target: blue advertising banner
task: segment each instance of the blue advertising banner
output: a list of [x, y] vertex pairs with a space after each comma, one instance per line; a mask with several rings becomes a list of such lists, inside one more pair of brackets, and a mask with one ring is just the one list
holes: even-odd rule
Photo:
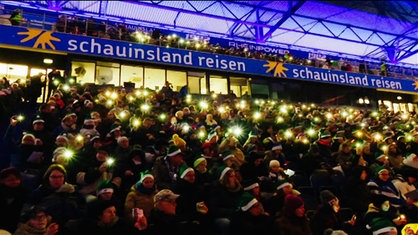
[[270, 61], [259, 60], [194, 51], [128, 42], [82, 36], [42, 30], [38, 29], [8, 26], [0, 25], [0, 44], [54, 51], [116, 58], [121, 59], [155, 63], [162, 64], [184, 66], [205, 69], [256, 75], [271, 77], [273, 79], [294, 79], [298, 80], [319, 82], [342, 85], [363, 87], [368, 88], [378, 88], [399, 91], [417, 92], [418, 88], [418, 81], [385, 77], [367, 75], [363, 74], [301, 66]]

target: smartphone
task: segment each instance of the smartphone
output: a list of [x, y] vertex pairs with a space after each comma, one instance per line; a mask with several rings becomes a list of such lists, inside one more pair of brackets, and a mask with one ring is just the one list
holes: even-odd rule
[[132, 210], [132, 214], [133, 218], [138, 219], [143, 217], [144, 215], [143, 209], [139, 208], [133, 208]]

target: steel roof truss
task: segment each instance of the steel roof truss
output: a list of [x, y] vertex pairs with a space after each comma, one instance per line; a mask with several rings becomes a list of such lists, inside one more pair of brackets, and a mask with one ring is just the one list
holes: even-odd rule
[[281, 19], [272, 27], [269, 30], [261, 39], [262, 42], [264, 42], [269, 38], [270, 38], [275, 30], [276, 30], [286, 21], [303, 5], [306, 1], [307, 0], [300, 0], [294, 6], [290, 6], [292, 5], [292, 1], [289, 2], [289, 7], [288, 11], [284, 14], [283, 14]]

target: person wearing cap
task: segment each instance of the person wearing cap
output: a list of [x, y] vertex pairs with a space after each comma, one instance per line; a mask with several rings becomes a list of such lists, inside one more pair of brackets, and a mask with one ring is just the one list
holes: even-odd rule
[[210, 196], [208, 200], [208, 207], [212, 214], [215, 220], [215, 231], [222, 233], [227, 233], [229, 229], [230, 221], [230, 217], [234, 214], [243, 190], [242, 186], [240, 182], [237, 177], [236, 171], [233, 169], [222, 164], [217, 170], [217, 181], [211, 191]]
[[343, 170], [343, 174], [348, 174], [349, 170], [350, 171], [354, 164], [353, 162], [354, 158], [354, 152], [353, 152], [351, 140], [345, 140], [339, 147], [339, 149], [337, 153], [336, 160], [336, 164], [340, 166], [341, 166], [342, 170]]
[[120, 179], [113, 179], [113, 172], [114, 168], [117, 163], [110, 157], [109, 152], [103, 147], [97, 151], [94, 156], [87, 156], [87, 159], [80, 160], [82, 158], [78, 156], [71, 161], [68, 167], [67, 167], [69, 171], [73, 181], [79, 186], [78, 191], [81, 195], [85, 198], [86, 202], [96, 197], [97, 188], [99, 183], [104, 180], [111, 179], [113, 183], [119, 187], [120, 185]]
[[54, 218], [49, 215], [44, 207], [36, 206], [28, 206], [22, 210], [21, 219], [21, 223], [18, 224], [18, 228], [14, 231], [13, 235], [53, 235], [57, 234], [60, 230], [60, 226], [56, 223], [51, 221]]
[[315, 142], [318, 147], [320, 157], [320, 161], [329, 166], [333, 166], [335, 161], [334, 157], [331, 156], [332, 150], [331, 151], [332, 138], [331, 134], [327, 129], [323, 129], [319, 131], [318, 137], [319, 137], [317, 141]]
[[140, 179], [132, 186], [130, 191], [127, 195], [125, 200], [124, 209], [125, 217], [133, 219], [131, 215], [132, 215], [132, 209], [139, 208], [143, 210], [145, 217], [149, 217], [152, 210], [154, 206], [154, 198], [158, 191], [157, 190], [154, 183], [154, 176], [148, 171], [143, 171], [140, 175]]
[[132, 224], [122, 217], [118, 217], [118, 209], [116, 205], [111, 201], [100, 201], [93, 206], [95, 207], [90, 207], [88, 212], [87, 210], [87, 216], [86, 216], [80, 220], [79, 225], [72, 233], [73, 234], [91, 235], [96, 234], [109, 235], [132, 234], [144, 234], [148, 226], [148, 222], [146, 217], [142, 216], [137, 220], [135, 224]]
[[161, 189], [154, 197], [154, 207], [148, 220], [149, 224], [149, 228], [148, 230], [150, 234], [160, 235], [171, 234], [182, 234], [187, 235], [198, 234], [198, 224], [192, 222], [180, 216], [176, 213], [177, 204], [177, 200], [180, 195], [174, 193], [168, 189]]
[[242, 234], [251, 235], [256, 235], [260, 234], [267, 235], [271, 235], [275, 234], [273, 226], [273, 217], [269, 217], [267, 213], [264, 210], [263, 205], [251, 194], [246, 192], [241, 195], [238, 207], [238, 211], [231, 217], [231, 224], [230, 235], [238, 235]]
[[383, 195], [372, 195], [371, 202], [369, 205], [367, 212], [365, 213], [362, 220], [365, 225], [366, 228], [370, 230], [370, 226], [372, 222], [373, 219], [379, 218], [383, 218], [388, 220], [391, 221], [394, 226], [398, 226], [400, 227], [408, 222], [404, 216], [402, 217], [398, 215], [396, 211], [393, 211], [389, 202], [389, 198]]
[[364, 214], [367, 210], [370, 200], [371, 196], [367, 188], [367, 184], [369, 180], [369, 170], [367, 167], [358, 165], [360, 166], [354, 166], [351, 171], [347, 178], [346, 182], [342, 185], [341, 190], [341, 194], [348, 207], [352, 208], [354, 213], [359, 215]]
[[368, 188], [372, 194], [380, 194], [385, 196], [389, 198], [390, 203], [393, 207], [398, 208], [402, 206], [406, 203], [400, 192], [395, 186], [391, 180], [391, 173], [389, 169], [384, 166], [380, 166], [375, 169], [375, 176], [371, 178], [367, 185]]
[[43, 206], [48, 214], [52, 216], [55, 221], [59, 224], [61, 228], [64, 228], [67, 222], [73, 219], [78, 219], [80, 213], [78, 201], [80, 203], [81, 197], [76, 192], [74, 185], [67, 183], [67, 171], [62, 165], [56, 164], [51, 164], [45, 172], [42, 179], [42, 183], [31, 193], [29, 202], [32, 204]]
[[369, 226], [370, 230], [371, 230], [373, 235], [397, 235], [398, 233], [398, 231], [395, 225], [389, 220], [385, 218], [379, 217], [377, 217], [372, 220]]
[[140, 145], [134, 145], [129, 148], [131, 150], [125, 158], [120, 158], [115, 166], [114, 171], [114, 177], [118, 177], [121, 179], [121, 183], [120, 190], [124, 197], [131, 191], [133, 185], [139, 181], [141, 177], [141, 173], [148, 170], [151, 170], [153, 164], [146, 160], [146, 154]]
[[56, 137], [63, 134], [73, 134], [75, 135], [77, 131], [77, 128], [75, 120], [71, 115], [67, 114], [61, 120], [60, 125], [56, 126], [53, 132], [52, 137]]
[[24, 205], [27, 201], [27, 190], [22, 183], [22, 176], [20, 172], [17, 168], [13, 167], [9, 167], [1, 170], [0, 173], [0, 207], [2, 211], [0, 214], [0, 228], [4, 229], [10, 232], [16, 231], [16, 227], [19, 221], [20, 212]]
[[283, 152], [283, 147], [281, 143], [277, 142], [276, 142], [274, 143], [273, 143], [271, 148], [264, 160], [265, 164], [269, 164], [271, 160], [275, 160], [279, 161], [282, 166], [286, 163], [286, 157], [284, 153]]
[[309, 225], [309, 221], [305, 214], [304, 202], [302, 198], [298, 196], [290, 194], [285, 199], [283, 208], [279, 215], [275, 221], [275, 230], [277, 230], [279, 234], [305, 235], [311, 235], [313, 234], [311, 230]]
[[96, 128], [94, 119], [85, 119], [83, 123], [83, 125], [80, 130], [79, 133], [85, 136], [99, 136], [100, 134], [98, 130]]
[[278, 180], [275, 184], [275, 190], [272, 196], [269, 198], [264, 202], [265, 208], [268, 213], [273, 216], [278, 215], [281, 210], [282, 210], [286, 196], [290, 194], [299, 196], [301, 193], [293, 188], [293, 186], [288, 180], [282, 179], [284, 180]]
[[201, 157], [196, 158], [193, 163], [193, 167], [195, 171], [197, 185], [201, 185], [206, 188], [206, 187], [210, 186], [211, 182], [211, 175], [209, 174], [208, 167], [208, 163], [207, 159], [203, 156], [199, 156]]
[[220, 152], [232, 152], [236, 160], [236, 162], [237, 166], [241, 166], [245, 161], [245, 156], [243, 152], [238, 145], [239, 145], [239, 140], [231, 134], [224, 138], [220, 144], [218, 149], [219, 149]]
[[205, 192], [205, 188], [201, 185], [197, 184], [195, 174], [195, 170], [187, 165], [180, 166], [179, 174], [179, 178], [177, 182], [173, 188], [173, 192], [181, 196], [177, 199], [177, 211], [176, 209], [178, 215], [191, 221], [195, 220], [200, 222], [201, 224], [209, 227], [209, 218], [207, 215], [208, 209], [205, 203], [207, 199], [208, 192]]
[[246, 161], [244, 164], [242, 164], [239, 170], [241, 175], [244, 180], [251, 179], [260, 179], [266, 177], [268, 174], [268, 169], [264, 161], [265, 154], [262, 152], [255, 151], [251, 151], [251, 152], [247, 154]]
[[330, 228], [334, 230], [342, 230], [346, 232], [350, 233], [352, 228], [356, 222], [355, 217], [348, 221], [344, 221], [340, 213], [340, 207], [339, 198], [334, 195], [335, 194], [328, 190], [322, 190], [320, 193], [320, 204], [316, 212], [313, 216], [311, 220], [311, 226], [313, 234], [318, 235], [322, 235], [326, 229]]
[[184, 165], [185, 163], [183, 159], [184, 156], [182, 152], [179, 147], [172, 145], [167, 150], [166, 156], [162, 156], [157, 158], [155, 162], [152, 171], [153, 176], [154, 174], [156, 186], [159, 190], [167, 188], [172, 188], [177, 180], [179, 176], [179, 172], [180, 166]]

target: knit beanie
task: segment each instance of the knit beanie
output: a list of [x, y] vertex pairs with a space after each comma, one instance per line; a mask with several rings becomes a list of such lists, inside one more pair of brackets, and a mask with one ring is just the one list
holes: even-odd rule
[[138, 189], [139, 189], [140, 185], [141, 185], [145, 178], [150, 178], [154, 179], [154, 176], [150, 173], [151, 172], [147, 170], [140, 173], [140, 180], [135, 184], [135, 188]]
[[395, 224], [388, 219], [386, 218], [381, 217], [377, 217], [372, 219], [369, 225], [370, 226], [373, 233], [371, 234], [376, 235], [385, 234], [389, 232], [397, 232], [397, 230]]
[[328, 190], [324, 190], [320, 192], [320, 200], [323, 205], [331, 203], [329, 202], [336, 198], [336, 196], [330, 191]]
[[278, 181], [276, 185], [276, 190], [279, 190], [287, 186], [289, 186], [293, 188], [293, 185], [292, 184], [285, 180], [278, 180]]
[[223, 155], [222, 159], [224, 160], [222, 161], [227, 161], [225, 160], [235, 157], [233, 152], [231, 151], [227, 151], [222, 154]]
[[251, 190], [257, 187], [259, 187], [259, 183], [255, 180], [251, 179], [247, 180], [244, 180], [243, 183], [243, 188], [246, 192], [247, 191]]
[[182, 165], [179, 170], [179, 175], [181, 179], [185, 179], [183, 178], [187, 175], [186, 174], [192, 171], [194, 171], [194, 169], [190, 167], [189, 167], [186, 165]]
[[403, 161], [403, 164], [407, 166], [412, 167], [416, 169], [418, 169], [418, 156], [414, 153], [412, 153], [406, 157]]
[[180, 148], [184, 148], [186, 145], [187, 144], [185, 140], [178, 136], [180, 135], [176, 134], [173, 134], [172, 138], [173, 140], [174, 145]]
[[111, 181], [112, 180], [106, 180], [99, 182], [97, 192], [97, 196], [101, 195], [101, 194], [110, 192], [113, 193], [114, 191], [114, 186]]
[[205, 161], [207, 160], [203, 157], [200, 157], [198, 158], [194, 161], [193, 166], [195, 168], [200, 164]]
[[223, 165], [219, 167], [217, 171], [218, 173], [219, 179], [218, 177], [219, 181], [222, 181], [224, 177], [228, 171], [233, 170], [233, 169], [224, 165]]
[[245, 211], [247, 211], [254, 205], [258, 202], [256, 198], [251, 194], [247, 192], [244, 192], [241, 196], [240, 198], [239, 205], [240, 210]]
[[283, 209], [286, 214], [294, 214], [295, 210], [303, 205], [304, 203], [303, 199], [298, 196], [292, 194], [288, 194], [285, 198], [284, 205]]

